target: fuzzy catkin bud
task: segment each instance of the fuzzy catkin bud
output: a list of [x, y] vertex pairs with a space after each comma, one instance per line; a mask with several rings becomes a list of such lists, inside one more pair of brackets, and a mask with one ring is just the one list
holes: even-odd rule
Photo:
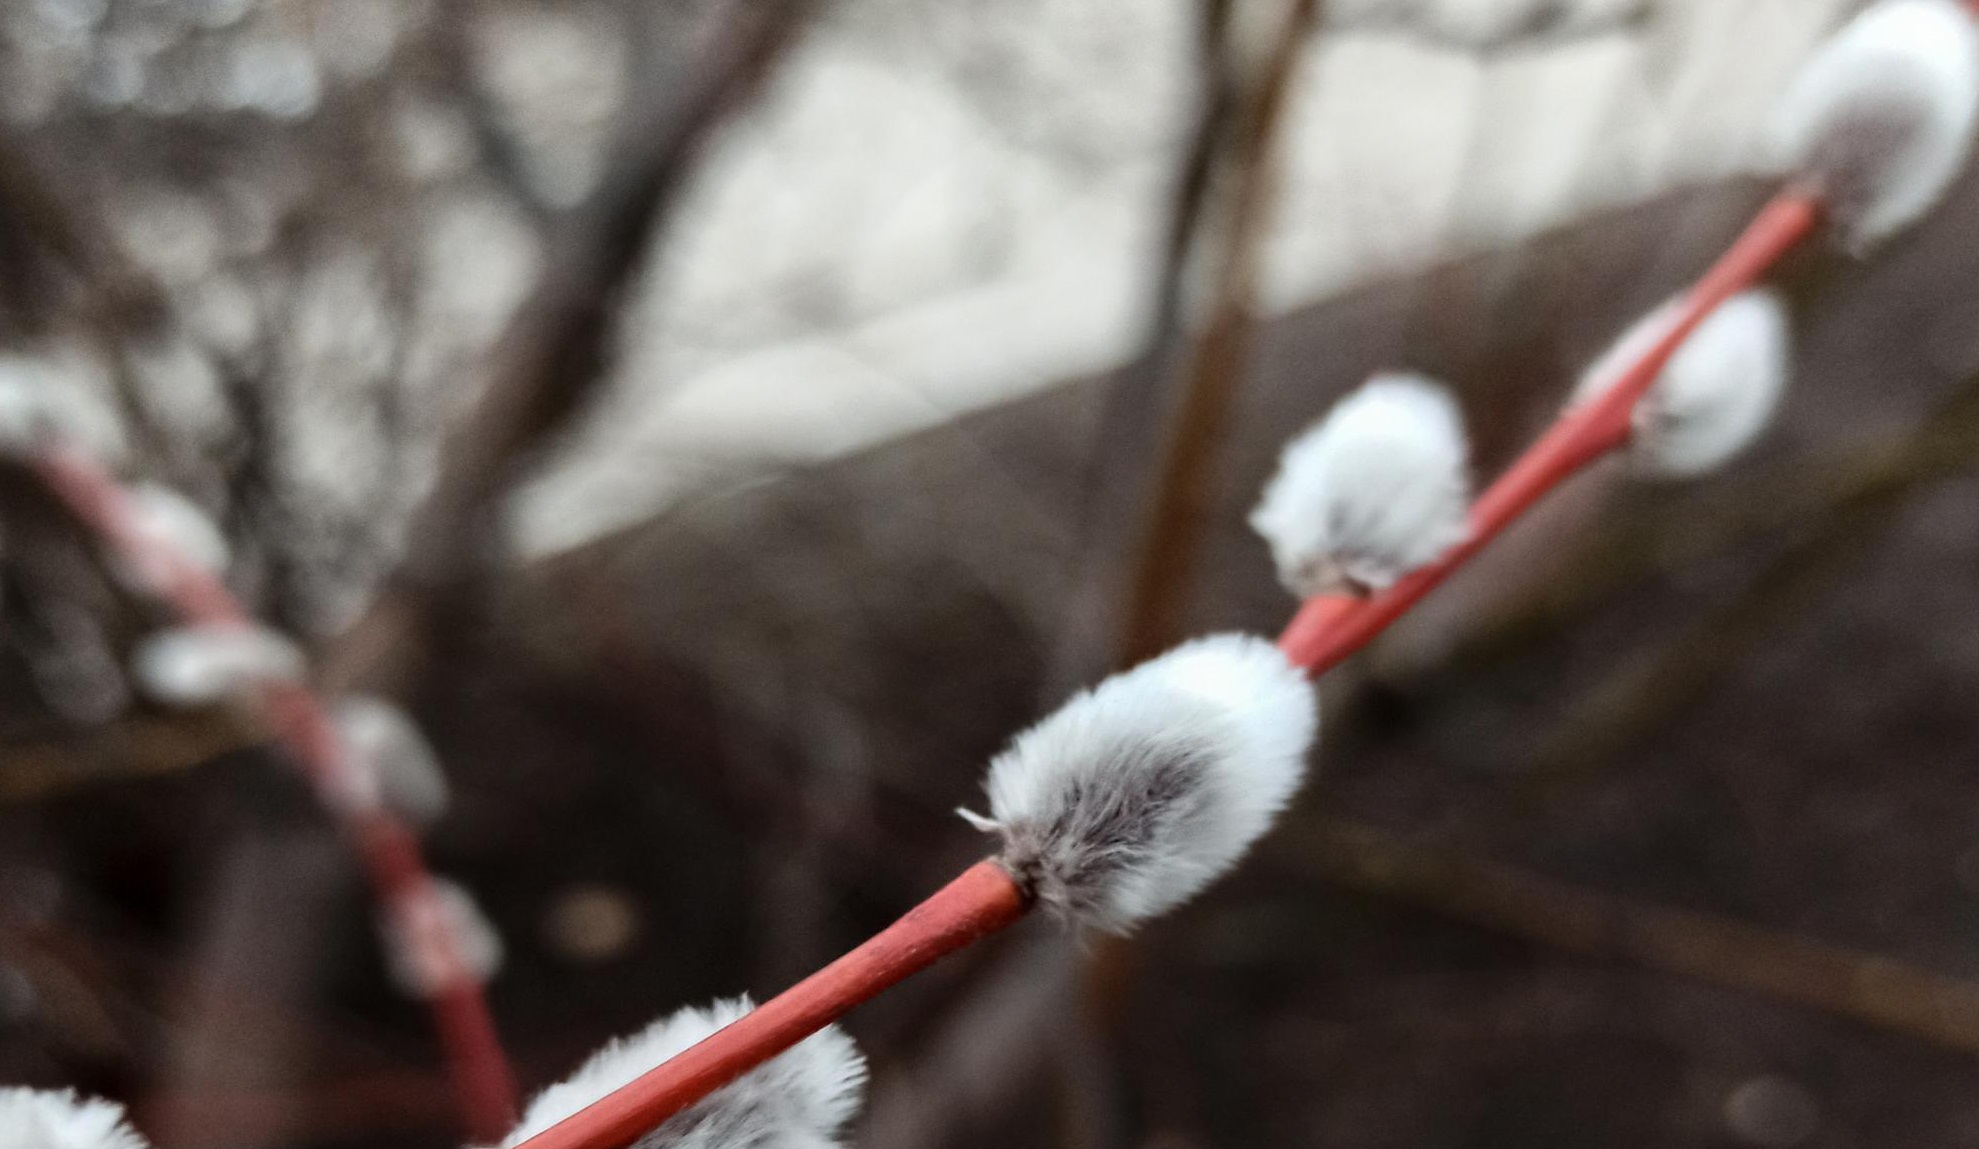
[[215, 575], [224, 572], [230, 561], [230, 548], [224, 535], [210, 517], [187, 498], [167, 486], [146, 482], [132, 487], [129, 498], [136, 528], [149, 545], [137, 556], [119, 556], [112, 564], [115, 574], [133, 590], [154, 594], [163, 590], [170, 574], [155, 555], [168, 549], [178, 560]]
[[332, 716], [353, 768], [364, 777], [364, 791], [400, 817], [416, 825], [428, 826], [444, 814], [450, 799], [450, 786], [434, 752], [415, 722], [401, 708], [380, 698], [354, 695], [337, 701]]
[[1770, 129], [1770, 151], [1777, 165], [1812, 182], [1823, 198], [1829, 216], [1854, 250], [1861, 250], [1914, 222], [1937, 203], [1966, 164], [1979, 107], [1979, 24], [1958, 0], [1881, 0], [1859, 14], [1824, 44], [1803, 68], [1777, 110]]
[[[1739, 294], [1716, 308], [1677, 349], [1632, 413], [1629, 459], [1642, 474], [1666, 478], [1692, 477], [1719, 468], [1752, 444], [1765, 431], [1785, 389], [1790, 370], [1790, 338], [1786, 311], [1776, 293], [1764, 289]], [[1584, 374], [1573, 401], [1585, 403], [1604, 391], [1667, 330], [1678, 309], [1673, 301], [1638, 322]]]
[[132, 672], [147, 696], [164, 705], [187, 707], [209, 705], [238, 694], [264, 682], [300, 679], [305, 662], [297, 646], [274, 631], [255, 625], [210, 625], [178, 627], [159, 632], [143, 640], [132, 656]]
[[382, 926], [388, 972], [395, 986], [410, 998], [430, 998], [444, 991], [462, 976], [483, 985], [498, 972], [506, 952], [500, 934], [467, 890], [450, 879], [435, 878], [405, 896], [400, 914], [385, 915]]
[[1465, 439], [1458, 405], [1445, 389], [1417, 375], [1379, 375], [1338, 402], [1326, 417], [1289, 443], [1249, 523], [1269, 544], [1281, 582], [1301, 598], [1346, 588], [1383, 589], [1414, 568], [1430, 562], [1464, 537], [1469, 499]]
[[82, 1098], [68, 1090], [53, 1091], [22, 1088], [0, 1088], [0, 1149], [146, 1149], [147, 1142], [128, 1126], [122, 1106], [95, 1098]]
[[1040, 902], [1073, 924], [1118, 934], [1183, 902], [1231, 867], [1267, 828], [1298, 787], [1317, 726], [1312, 684], [1270, 642], [1253, 636], [1220, 635], [1191, 642], [1083, 693], [1015, 739], [990, 765], [987, 786], [991, 816], [964, 815], [1003, 838], [1000, 861]]
[[[839, 1132], [860, 1107], [867, 1074], [865, 1061], [850, 1038], [836, 1026], [828, 1026], [638, 1138], [630, 1149], [830, 1149], [838, 1144]], [[748, 1013], [754, 1006], [745, 998], [715, 1001], [708, 1009], [684, 1008], [632, 1036], [607, 1043], [568, 1079], [543, 1091], [530, 1103], [520, 1125], [504, 1140], [502, 1149], [510, 1149], [632, 1081]]]

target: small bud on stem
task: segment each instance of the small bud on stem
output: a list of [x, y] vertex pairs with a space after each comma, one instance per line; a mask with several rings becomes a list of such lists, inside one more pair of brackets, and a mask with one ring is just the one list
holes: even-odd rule
[[[1716, 469], [1745, 449], [1763, 432], [1785, 388], [1789, 371], [1789, 337], [1785, 310], [1774, 291], [1756, 289], [1731, 298], [1710, 315], [1676, 351], [1632, 413], [1628, 454], [1636, 469], [1648, 475], [1670, 478], [1691, 477]], [[1585, 373], [1572, 402], [1585, 403], [1607, 390], [1672, 321], [1675, 303], [1657, 309], [1634, 326]]]
[[1445, 388], [1417, 375], [1379, 375], [1339, 401], [1324, 419], [1290, 442], [1249, 523], [1269, 543], [1282, 584], [1301, 597], [1344, 589], [1379, 590], [1440, 554], [1463, 537], [1470, 493], [1466, 473], [1466, 446], [1460, 410]]
[[1914, 222], [1935, 206], [1965, 165], [1979, 111], [1979, 26], [1972, 11], [1954, 0], [1880, 0], [1862, 11], [1824, 44], [1804, 66], [1776, 112], [1769, 139], [1775, 162], [1816, 189], [1851, 249], [1862, 251]]

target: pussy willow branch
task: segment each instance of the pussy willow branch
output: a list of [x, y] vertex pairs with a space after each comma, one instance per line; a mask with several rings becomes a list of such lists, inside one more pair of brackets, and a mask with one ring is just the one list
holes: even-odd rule
[[[356, 811], [338, 796], [352, 792], [349, 768], [321, 706], [300, 686], [269, 686], [264, 700], [293, 756], [357, 846], [386, 911], [411, 931], [431, 917], [419, 909], [433, 902], [432, 887], [410, 833], [385, 811]], [[53, 443], [31, 457], [29, 466], [81, 522], [140, 569], [167, 572], [167, 600], [186, 621], [230, 626], [249, 625], [250, 616], [220, 581], [137, 528], [137, 515], [119, 483], [86, 455]], [[0, 149], [0, 180], [7, 203], [28, 208], [39, 238], [90, 285], [72, 309], [71, 320], [113, 334], [126, 333], [156, 320], [162, 297], [153, 282], [100, 244], [12, 148]], [[465, 1123], [476, 1134], [501, 1132], [514, 1119], [514, 1084], [477, 985], [456, 959], [452, 938], [419, 928], [436, 966], [456, 971], [430, 1003]]]
[[[1232, 0], [1197, 0], [1192, 60], [1196, 103], [1172, 179], [1168, 216], [1140, 353], [1105, 388], [1084, 480], [1075, 575], [1043, 679], [1044, 698], [1060, 698], [1115, 666], [1121, 635], [1141, 628], [1115, 619], [1124, 565], [1143, 533], [1148, 487], [1160, 483], [1165, 402], [1187, 347], [1187, 291], [1194, 254], [1208, 248], [1213, 226], [1211, 187], [1239, 124], [1239, 76], [1226, 42]], [[943, 1018], [913, 1081], [875, 1088], [862, 1139], [880, 1148], [935, 1144], [955, 1122], [1017, 1088], [1017, 1080], [1055, 1067], [1037, 1056], [1037, 1033], [1092, 1021], [1072, 1007], [1079, 998], [1104, 1004], [1123, 971], [1103, 968], [1122, 954], [1113, 945], [1102, 945], [1089, 962], [1076, 960], [1059, 938], [1006, 954], [988, 976], [994, 1002], [965, 1004]], [[1100, 1107], [1104, 1101], [1064, 1109]]]
[[1708, 692], [1713, 682], [1746, 651], [1815, 599], [1872, 546], [1872, 540], [1923, 485], [1974, 465], [1974, 449], [1979, 446], [1979, 376], [1969, 377], [1902, 451], [1892, 454], [1886, 447], [1823, 481], [1832, 486], [1817, 508], [1806, 508], [1795, 521], [1803, 530], [1779, 553], [1771, 556], [1747, 588], [1584, 692], [1579, 703], [1544, 737], [1521, 778], [1528, 801], [1543, 801], [1577, 778], [1598, 770], [1633, 739]]
[[[375, 804], [352, 801], [362, 784], [322, 704], [309, 689], [296, 683], [268, 682], [259, 688], [258, 699], [288, 754], [306, 776], [356, 852], [385, 912], [393, 918], [404, 937], [447, 973], [429, 1003], [464, 1119], [474, 1136], [500, 1136], [516, 1117], [513, 1080], [477, 980], [460, 961], [458, 940], [433, 922], [434, 887], [413, 833], [391, 813]], [[85, 525], [138, 569], [163, 571], [162, 596], [188, 623], [228, 627], [253, 626], [250, 614], [219, 579], [141, 529], [137, 513], [122, 487], [90, 457], [72, 448], [52, 443], [31, 456], [30, 466]]]
[[1979, 375], [1969, 376], [1920, 430], [1794, 457], [1752, 475], [1715, 484], [1651, 514], [1603, 522], [1603, 530], [1562, 572], [1502, 609], [1467, 636], [1435, 667], [1405, 672], [1403, 690], [1433, 689], [1434, 679], [1488, 667], [1512, 655], [1536, 637], [1559, 632], [1626, 589], [1648, 583], [1668, 568], [1694, 566], [1739, 546], [1794, 527], [1833, 520], [1861, 500], [1901, 496], [1924, 486], [1979, 467]]
[[1683, 297], [1674, 318], [1661, 334], [1599, 397], [1569, 409], [1477, 499], [1468, 515], [1468, 536], [1436, 561], [1409, 574], [1384, 591], [1369, 597], [1323, 595], [1307, 600], [1280, 638], [1280, 646], [1291, 660], [1317, 676], [1365, 646], [1494, 539], [1540, 499], [1590, 463], [1627, 443], [1634, 406], [1653, 384], [1684, 339], [1725, 300], [1751, 287], [1814, 231], [1823, 213], [1820, 201], [1809, 191], [1791, 188], [1770, 199], [1735, 242]]
[[[979, 863], [881, 934], [694, 1047], [522, 1144], [521, 1149], [619, 1149], [702, 1098], [934, 961], [1023, 917], [1031, 906], [1025, 890], [994, 860]], [[1801, 189], [1786, 189], [1765, 205], [1743, 233], [1685, 296], [1672, 322], [1600, 397], [1569, 410], [1477, 500], [1471, 511], [1469, 538], [1433, 564], [1370, 600], [1321, 595], [1305, 604], [1278, 639], [1288, 658], [1317, 675], [1365, 645], [1538, 500], [1587, 464], [1627, 442], [1633, 410], [1682, 341], [1723, 301], [1749, 287], [1814, 230], [1823, 214], [1819, 200]]]
[[660, 1066], [521, 1144], [520, 1149], [621, 1149], [666, 1120], [757, 1065], [823, 1028], [852, 1008], [952, 952], [1018, 921], [1030, 910], [1030, 898], [997, 862], [985, 861], [976, 864], [887, 929], [803, 981]]
[[[413, 549], [392, 584], [323, 666], [326, 681], [347, 683], [373, 673], [378, 664], [424, 643], [444, 588], [468, 576], [481, 564], [489, 504], [513, 475], [516, 464], [562, 428], [602, 376], [611, 318], [622, 288], [644, 256], [702, 143], [725, 112], [755, 86], [796, 25], [805, 0], [732, 0], [723, 27], [686, 84], [673, 91], [647, 68], [635, 86], [617, 160], [584, 210], [558, 223], [547, 268], [497, 349], [498, 372], [474, 417], [447, 440], [437, 484], [412, 535]], [[389, 812], [348, 803], [350, 780], [333, 728], [315, 695], [300, 685], [268, 684], [259, 698], [281, 740], [329, 805], [358, 852], [369, 880], [403, 933], [449, 973], [429, 1002], [471, 1133], [496, 1138], [512, 1126], [515, 1114], [512, 1078], [478, 985], [458, 959], [458, 946], [430, 920], [434, 888], [412, 833]], [[34, 468], [80, 518], [117, 550], [149, 553], [170, 575], [167, 599], [190, 622], [248, 626], [249, 615], [219, 581], [143, 537], [121, 489], [110, 476], [81, 454], [55, 447], [31, 460]]]

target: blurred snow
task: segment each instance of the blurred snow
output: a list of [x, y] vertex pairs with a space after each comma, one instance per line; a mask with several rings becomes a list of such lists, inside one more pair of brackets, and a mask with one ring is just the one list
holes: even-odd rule
[[[1124, 361], [1137, 343], [1168, 186], [1187, 108], [1192, 9], [1180, 0], [998, 0], [967, 6], [857, 0], [804, 44], [763, 101], [719, 141], [641, 302], [618, 387], [561, 466], [524, 495], [515, 521], [526, 549], [554, 552], [647, 517], [700, 486], [853, 450]], [[1272, 310], [1288, 310], [1434, 258], [1522, 240], [1590, 212], [1756, 168], [1751, 143], [1772, 99], [1816, 40], [1849, 8], [1848, 0], [1359, 0], [1339, 5], [1300, 69], [1265, 289]]]

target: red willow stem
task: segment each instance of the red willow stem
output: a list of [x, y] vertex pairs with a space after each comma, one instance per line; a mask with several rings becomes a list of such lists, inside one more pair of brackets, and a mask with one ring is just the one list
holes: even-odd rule
[[[259, 687], [259, 699], [277, 735], [355, 849], [377, 897], [407, 945], [421, 952], [414, 957], [441, 973], [428, 1004], [464, 1121], [472, 1137], [497, 1139], [513, 1126], [516, 1116], [513, 1076], [477, 980], [460, 959], [457, 941], [443, 924], [436, 927], [434, 884], [412, 832], [388, 810], [358, 798], [365, 788], [345, 753], [323, 705], [309, 689], [296, 683], [270, 682]], [[124, 488], [91, 457], [70, 446], [56, 442], [38, 449], [29, 460], [35, 472], [80, 520], [156, 586], [159, 594], [185, 621], [196, 625], [246, 627], [254, 624], [250, 614], [219, 578], [144, 530]]]
[[[860, 1004], [944, 956], [1020, 919], [1029, 909], [1029, 897], [1000, 865], [991, 859], [977, 864], [872, 939], [696, 1045], [521, 1144], [516, 1149], [620, 1149]], [[1277, 641], [1289, 659], [1317, 674], [1362, 646], [1505, 528], [1536, 500], [1588, 462], [1627, 441], [1632, 410], [1684, 338], [1723, 301], [1749, 286], [1814, 229], [1821, 215], [1820, 202], [1810, 195], [1789, 189], [1772, 199], [1720, 260], [1695, 285], [1660, 338], [1600, 398], [1570, 409], [1472, 505], [1468, 537], [1438, 560], [1371, 598], [1324, 594], [1307, 600]]]
[[717, 1089], [801, 1041], [855, 1007], [944, 956], [1021, 919], [1032, 905], [1028, 896], [997, 861], [978, 862], [889, 927], [829, 965], [670, 1060], [522, 1144], [517, 1149], [621, 1149]]
[[1413, 571], [1382, 592], [1366, 597], [1326, 594], [1307, 599], [1281, 636], [1278, 643], [1289, 659], [1315, 676], [1326, 672], [1372, 640], [1501, 533], [1537, 501], [1589, 463], [1628, 441], [1633, 410], [1686, 337], [1724, 301], [1753, 285], [1813, 231], [1823, 214], [1820, 200], [1805, 190], [1790, 188], [1773, 197], [1721, 257], [1692, 287], [1661, 334], [1597, 399], [1572, 406], [1476, 500], [1470, 511], [1466, 537], [1431, 564]]

